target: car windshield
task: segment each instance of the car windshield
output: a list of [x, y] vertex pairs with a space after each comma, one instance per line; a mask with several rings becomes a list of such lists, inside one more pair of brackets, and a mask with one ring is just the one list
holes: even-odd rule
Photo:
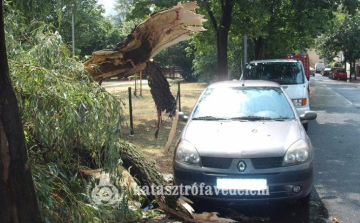
[[305, 81], [302, 67], [301, 63], [287, 62], [259, 62], [253, 63], [248, 64], [244, 70], [243, 79], [256, 80], [268, 80], [276, 82], [283, 85], [301, 84]]
[[289, 102], [281, 89], [277, 87], [234, 87], [230, 88], [209, 88], [205, 90], [194, 109], [192, 120], [246, 120], [250, 121], [263, 120], [274, 120], [281, 121], [287, 119], [294, 119], [295, 115]]

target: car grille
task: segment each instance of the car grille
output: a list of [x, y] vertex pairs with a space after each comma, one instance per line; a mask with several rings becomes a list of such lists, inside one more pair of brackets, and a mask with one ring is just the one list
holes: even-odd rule
[[232, 158], [226, 158], [208, 157], [201, 157], [202, 166], [205, 167], [215, 168], [222, 169], [228, 169], [230, 166], [232, 162]]
[[253, 165], [255, 169], [262, 169], [273, 168], [280, 167], [282, 166], [283, 158], [284, 157], [271, 157], [267, 158], [253, 158], [251, 159], [252, 165]]
[[[267, 158], [251, 158], [251, 160], [252, 164], [255, 169], [263, 169], [281, 167], [283, 161], [283, 157], [269, 157]], [[202, 165], [204, 167], [214, 168], [223, 169], [227, 169], [229, 168], [231, 164], [233, 159], [232, 158], [228, 158], [208, 157], [201, 157]]]

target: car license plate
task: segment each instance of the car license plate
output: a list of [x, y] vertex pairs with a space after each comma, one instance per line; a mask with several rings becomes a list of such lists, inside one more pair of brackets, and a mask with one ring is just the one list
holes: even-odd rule
[[218, 178], [217, 181], [217, 188], [222, 189], [231, 189], [250, 190], [262, 190], [267, 189], [267, 180], [265, 179], [242, 179], [222, 178]]

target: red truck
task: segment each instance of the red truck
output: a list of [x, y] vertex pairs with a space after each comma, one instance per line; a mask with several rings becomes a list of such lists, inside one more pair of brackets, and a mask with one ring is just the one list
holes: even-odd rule
[[300, 60], [302, 62], [305, 72], [305, 74], [308, 80], [310, 79], [310, 66], [309, 55], [307, 54], [301, 53], [303, 54], [286, 54], [286, 59], [291, 59]]

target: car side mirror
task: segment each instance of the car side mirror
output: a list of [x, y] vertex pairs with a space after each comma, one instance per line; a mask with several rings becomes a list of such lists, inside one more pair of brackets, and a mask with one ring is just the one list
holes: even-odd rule
[[313, 120], [317, 118], [317, 113], [313, 111], [305, 111], [305, 113], [301, 115], [300, 114], [300, 119], [303, 120]]
[[184, 115], [181, 119], [183, 121], [187, 122], [188, 120], [188, 116]]
[[188, 117], [185, 113], [181, 112], [179, 112], [179, 115], [178, 113], [180, 119], [183, 121], [188, 121]]

